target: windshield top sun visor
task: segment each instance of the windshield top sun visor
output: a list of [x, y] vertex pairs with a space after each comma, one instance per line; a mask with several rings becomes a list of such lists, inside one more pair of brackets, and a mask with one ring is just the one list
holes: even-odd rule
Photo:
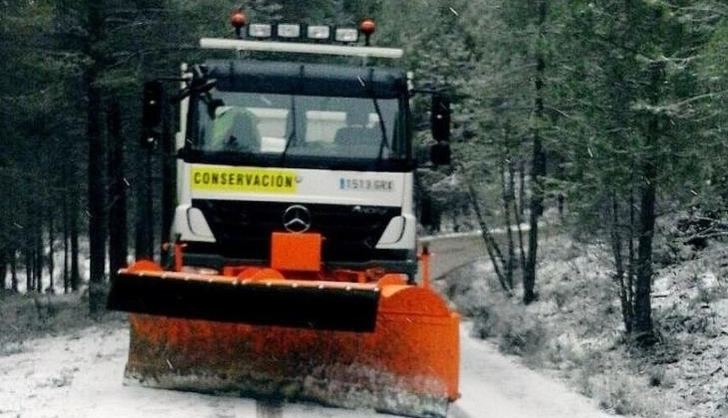
[[352, 97], [375, 97], [385, 99], [398, 98], [407, 94], [407, 84], [405, 72], [397, 70], [357, 66], [270, 62], [262, 61], [210, 60], [205, 63], [207, 77], [217, 80], [216, 88], [221, 91], [247, 92]]

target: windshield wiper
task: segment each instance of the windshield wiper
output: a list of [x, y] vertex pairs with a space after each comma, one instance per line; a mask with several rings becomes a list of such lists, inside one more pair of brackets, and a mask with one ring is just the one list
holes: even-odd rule
[[389, 141], [388, 140], [385, 122], [383, 120], [383, 116], [376, 97], [372, 97], [374, 105], [379, 121], [382, 137], [380, 144], [377, 161], [377, 164], [380, 164], [383, 157], [383, 153], [385, 148], [390, 149]]
[[[280, 159], [280, 165], [284, 164], [288, 151], [293, 142], [298, 140], [297, 137], [297, 126], [296, 97], [295, 93], [291, 95], [291, 112], [292, 126], [291, 131], [287, 139], [286, 138], [286, 143]], [[302, 89], [304, 74], [304, 65], [301, 65], [299, 71], [299, 90]]]
[[389, 144], [386, 127], [378, 100], [377, 101], [376, 93], [374, 89], [373, 79], [373, 75], [374, 69], [370, 67], [369, 72], [369, 85], [367, 86], [378, 118], [382, 137], [380, 143], [377, 160], [377, 166], [382, 162], [385, 146], [387, 149], [391, 149]]
[[288, 151], [294, 140], [297, 140], [297, 117], [295, 97], [293, 94], [291, 97], [291, 116], [292, 124], [291, 131], [289, 135], [286, 140], [285, 146], [280, 158], [280, 164], [282, 165], [285, 161]]

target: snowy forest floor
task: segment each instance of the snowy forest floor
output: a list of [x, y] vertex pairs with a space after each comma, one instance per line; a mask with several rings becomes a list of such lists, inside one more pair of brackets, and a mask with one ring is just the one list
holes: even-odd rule
[[566, 379], [574, 389], [597, 400], [602, 408], [612, 413], [648, 417], [728, 417], [728, 246], [724, 243], [712, 243], [702, 251], [659, 244], [656, 254], [656, 274], [653, 286], [653, 317], [659, 338], [657, 345], [645, 351], [632, 347], [625, 337], [618, 296], [618, 286], [611, 280], [612, 268], [607, 247], [576, 242], [555, 227], [547, 232], [542, 240], [537, 288], [540, 300], [524, 309], [519, 300], [508, 300], [497, 286], [490, 263], [484, 260], [449, 275], [444, 290], [464, 314], [477, 318], [473, 333], [496, 343], [502, 353], [519, 355], [528, 366]]
[[101, 322], [92, 320], [88, 314], [88, 301], [85, 293], [75, 294], [40, 295], [36, 294], [27, 295], [21, 294], [3, 293], [0, 297], [0, 349], [0, 356], [22, 352], [26, 342], [40, 337], [62, 335], [74, 332], [95, 325], [101, 325], [105, 323], [117, 323], [124, 320], [124, 315], [111, 313], [104, 316]]

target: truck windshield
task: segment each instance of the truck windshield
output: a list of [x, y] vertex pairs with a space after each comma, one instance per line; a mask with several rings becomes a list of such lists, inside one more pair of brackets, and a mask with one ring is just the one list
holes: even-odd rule
[[313, 159], [358, 160], [407, 160], [408, 153], [400, 107], [399, 99], [377, 99], [379, 113], [372, 98], [308, 96], [217, 91], [213, 89], [211, 96], [213, 107], [200, 102], [197, 113], [197, 126], [193, 136], [193, 149], [206, 153], [238, 153], [250, 156], [273, 157], [277, 156], [289, 161], [299, 158]]

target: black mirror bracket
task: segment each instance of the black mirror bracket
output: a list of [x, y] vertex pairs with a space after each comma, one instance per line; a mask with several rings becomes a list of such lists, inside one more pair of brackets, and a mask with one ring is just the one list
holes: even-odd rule
[[164, 93], [164, 89], [161, 80], [145, 81], [143, 93], [142, 137], [140, 144], [142, 148], [149, 149], [153, 149], [161, 136], [160, 127], [162, 120]]
[[433, 164], [438, 165], [449, 165], [451, 162], [451, 151], [449, 142], [451, 135], [451, 101], [449, 97], [442, 93], [438, 92], [433, 94], [432, 98], [431, 113], [431, 121], [432, 137], [438, 142], [430, 147], [430, 158]]
[[[176, 104], [194, 94], [200, 95], [205, 103], [214, 102], [209, 93], [216, 85], [216, 80], [207, 78], [204, 67], [194, 65], [193, 70], [194, 78], [166, 77], [158, 78], [144, 83], [143, 100], [142, 135], [140, 144], [142, 148], [150, 150], [155, 149], [161, 137], [161, 127], [164, 103]], [[173, 96], [167, 96], [163, 84], [165, 82], [179, 83], [184, 82], [187, 86]], [[215, 108], [221, 103], [213, 103], [212, 109], [213, 113]]]
[[430, 146], [430, 159], [434, 166], [451, 165], [451, 150], [449, 142], [445, 141], [440, 141]]

